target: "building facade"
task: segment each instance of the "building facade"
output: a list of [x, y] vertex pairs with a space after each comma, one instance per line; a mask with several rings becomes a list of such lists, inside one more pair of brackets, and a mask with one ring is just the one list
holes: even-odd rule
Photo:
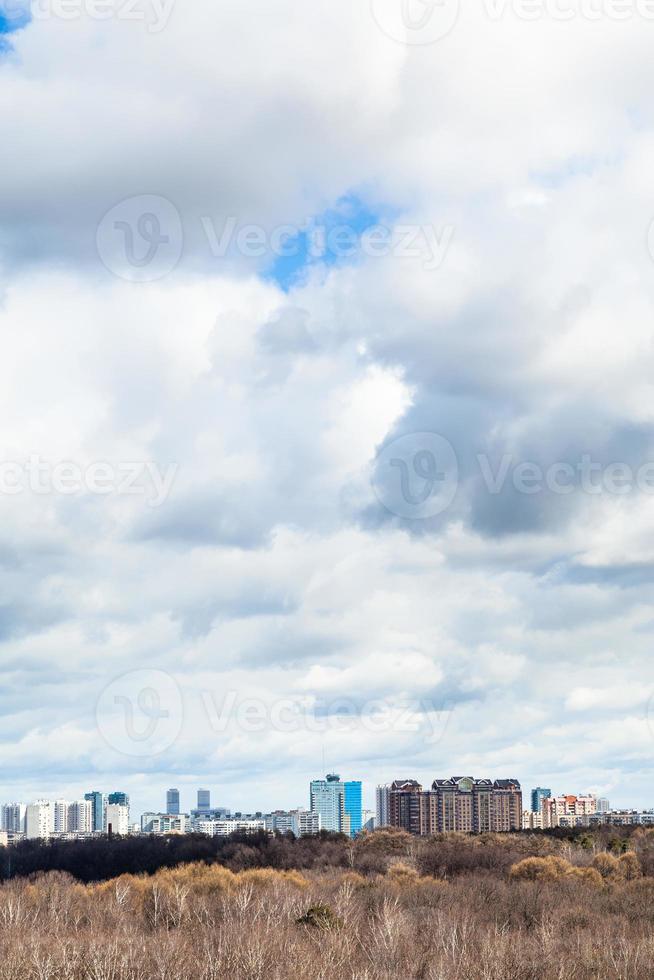
[[93, 824], [93, 831], [101, 833], [105, 828], [105, 809], [107, 802], [106, 795], [98, 791], [91, 791], [85, 795], [84, 800], [92, 802], [93, 814], [92, 818]]
[[76, 833], [90, 834], [94, 832], [94, 822], [93, 805], [91, 801], [85, 800], [80, 800], [67, 804], [67, 822], [66, 831]]
[[178, 788], [172, 788], [167, 791], [166, 810], [167, 814], [172, 815], [180, 815], [180, 794]]
[[10, 803], [2, 805], [0, 809], [0, 830], [7, 832], [17, 834], [25, 833], [25, 829], [26, 805], [22, 803]]
[[376, 806], [375, 819], [377, 828], [382, 828], [390, 825], [390, 784], [376, 786]]
[[321, 826], [324, 831], [343, 832], [345, 812], [345, 787], [338, 774], [328, 774], [325, 780], [313, 780], [310, 785], [310, 811], [317, 812], [320, 816]]
[[107, 833], [122, 836], [128, 835], [130, 830], [129, 819], [129, 807], [118, 804], [108, 804], [106, 810], [106, 827]]
[[346, 781], [344, 784], [344, 813], [349, 823], [349, 828], [346, 824], [343, 828], [343, 832], [348, 832], [352, 838], [361, 832], [363, 824], [362, 789], [362, 785], [361, 781]]
[[111, 792], [107, 798], [107, 803], [111, 805], [120, 805], [129, 807], [130, 803], [130, 799], [128, 794], [123, 792]]
[[531, 810], [535, 813], [541, 813], [543, 801], [551, 798], [552, 794], [549, 788], [536, 787], [531, 792]]
[[396, 780], [389, 786], [388, 819], [387, 826], [405, 830], [410, 833], [422, 836], [422, 799], [424, 795], [422, 786], [416, 780], [408, 780]]
[[188, 817], [185, 815], [177, 815], [150, 813], [144, 813], [141, 817], [141, 832], [151, 834], [175, 834], [186, 833], [188, 829]]
[[41, 800], [28, 805], [26, 809], [26, 828], [25, 832], [28, 839], [36, 839], [47, 840], [52, 834], [54, 827], [53, 811], [50, 802]]
[[543, 828], [562, 826], [585, 826], [589, 824], [583, 819], [597, 813], [597, 798], [591, 795], [561, 795], [543, 801], [542, 807], [543, 821]]
[[195, 830], [199, 833], [211, 836], [225, 837], [237, 832], [244, 833], [256, 833], [266, 830], [266, 824], [264, 819], [258, 820], [234, 820], [206, 821], [197, 821]]
[[270, 831], [283, 834], [292, 833], [296, 837], [314, 836], [320, 833], [321, 827], [320, 812], [301, 809], [287, 811], [275, 811], [265, 816], [265, 828]]
[[430, 791], [425, 791], [416, 780], [399, 780], [391, 784], [389, 795], [389, 825], [419, 836], [426, 836], [442, 832], [456, 831], [477, 833], [488, 832], [508, 832], [522, 829], [522, 794], [519, 781], [514, 779], [497, 780], [477, 779], [470, 777], [453, 777], [449, 779], [435, 779]]
[[364, 809], [362, 813], [362, 829], [367, 832], [371, 832], [377, 828], [375, 811]]

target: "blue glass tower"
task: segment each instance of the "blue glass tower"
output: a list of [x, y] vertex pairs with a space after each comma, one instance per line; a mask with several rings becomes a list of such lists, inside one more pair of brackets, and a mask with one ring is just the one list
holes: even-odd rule
[[123, 792], [114, 792], [108, 795], [107, 801], [109, 805], [116, 805], [129, 806], [129, 795]]
[[350, 836], [355, 837], [362, 829], [362, 785], [361, 781], [346, 781], [344, 784], [344, 807], [345, 815], [349, 817], [349, 826]]
[[85, 794], [84, 800], [91, 802], [93, 815], [92, 821], [93, 831], [101, 833], [104, 829], [104, 816], [105, 798], [104, 794], [98, 791], [93, 791]]
[[531, 811], [537, 813], [541, 811], [543, 800], [551, 798], [551, 789], [547, 788], [537, 787], [531, 791]]

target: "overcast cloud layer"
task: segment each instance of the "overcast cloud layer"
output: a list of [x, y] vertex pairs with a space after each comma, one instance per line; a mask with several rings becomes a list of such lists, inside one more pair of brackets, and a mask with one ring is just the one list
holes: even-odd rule
[[[197, 785], [212, 786], [216, 801], [240, 810], [306, 803], [307, 781], [329, 767], [372, 786], [398, 777], [511, 776], [566, 792], [594, 790], [622, 805], [651, 806], [654, 507], [654, 265], [647, 240], [654, 212], [653, 23], [636, 3], [622, 20], [606, 2], [592, 20], [582, 2], [565, 21], [546, 3], [539, 19], [522, 19], [510, 4], [464, 4], [452, 29], [433, 43], [408, 43], [397, 33], [399, 0], [278, 0], [140, 4], [145, 20], [126, 19], [124, 2], [102, 21], [81, 1], [69, 20], [44, 4], [0, 46], [2, 177], [0, 184], [0, 443], [2, 459], [16, 464], [0, 492], [1, 800], [125, 788], [137, 809], [162, 806], [165, 787], [179, 784], [187, 808]], [[358, 230], [375, 221], [394, 231], [392, 240], [294, 255], [282, 276], [273, 237], [281, 225], [326, 233], [340, 222]], [[163, 265], [150, 283], [147, 267], [124, 263], [128, 224], [138, 251], [137, 218], [147, 212], [161, 221]], [[58, 476], [11, 493], [25, 462], [35, 458], [88, 474], [84, 489], [66, 493]], [[140, 474], [134, 493], [121, 480], [101, 493], [88, 471], [99, 463]], [[145, 713], [125, 732], [124, 699], [139, 696]], [[142, 737], [161, 710], [161, 743]], [[235, 239], [223, 249], [220, 233], [232, 227]], [[450, 0], [434, 17], [457, 13]]]

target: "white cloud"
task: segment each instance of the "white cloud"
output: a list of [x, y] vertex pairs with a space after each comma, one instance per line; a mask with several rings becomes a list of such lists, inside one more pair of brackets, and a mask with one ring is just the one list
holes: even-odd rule
[[[159, 34], [128, 21], [37, 20], [13, 39], [14, 52], [0, 60], [0, 96], [5, 154], [1, 191], [0, 446], [4, 461], [39, 453], [53, 460], [153, 460], [180, 466], [171, 496], [155, 512], [137, 497], [0, 496], [0, 639], [6, 681], [1, 699], [5, 797], [121, 780], [143, 806], [154, 806], [169, 779], [190, 786], [220, 773], [222, 802], [255, 807], [297, 802], [321, 763], [322, 739], [271, 730], [266, 740], [233, 726], [222, 743], [198, 709], [202, 689], [260, 697], [268, 703], [299, 695], [437, 699], [450, 712], [436, 747], [425, 729], [324, 733], [327, 761], [369, 780], [459, 772], [518, 776], [562, 791], [607, 784], [623, 804], [648, 804], [646, 696], [650, 683], [651, 497], [627, 496], [488, 494], [475, 461], [480, 453], [549, 465], [582, 457], [637, 466], [653, 457], [651, 312], [654, 264], [646, 246], [652, 199], [652, 56], [640, 22], [489, 22], [481, 8], [466, 5], [456, 29], [434, 47], [406, 49], [379, 31], [366, 3], [319, 0], [310, 9], [286, 1], [198, 3], [176, 7]], [[441, 268], [393, 253], [329, 268], [318, 265], [287, 294], [262, 273], [271, 260], [213, 256], [200, 219], [272, 228], [319, 215], [350, 193], [386, 220], [455, 231]], [[167, 757], [127, 765], [94, 731], [93, 709], [104, 684], [135, 665], [169, 671], [192, 707], [181, 737]], [[404, 432], [439, 432], [454, 444], [460, 468], [459, 492], [449, 511], [429, 523], [403, 521], [381, 508], [369, 483], [376, 447]], [[95, 250], [97, 223], [118, 200], [140, 194], [165, 195], [183, 216], [184, 249], [175, 272], [155, 284], [124, 283], [101, 264]]]

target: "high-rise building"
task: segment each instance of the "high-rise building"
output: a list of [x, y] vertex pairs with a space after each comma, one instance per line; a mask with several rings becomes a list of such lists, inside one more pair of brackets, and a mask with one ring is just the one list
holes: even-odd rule
[[98, 791], [93, 791], [86, 794], [84, 799], [91, 802], [93, 807], [93, 825], [92, 830], [95, 832], [103, 832], [105, 824], [105, 814], [106, 798], [104, 794]]
[[424, 794], [421, 784], [414, 780], [396, 780], [389, 787], [388, 821], [387, 825], [418, 835], [424, 833], [421, 820], [421, 798]]
[[389, 784], [376, 786], [376, 826], [380, 828], [390, 826], [390, 785]]
[[522, 826], [522, 795], [520, 783], [515, 779], [500, 779], [493, 782], [491, 797], [490, 831], [502, 833], [521, 830]]
[[531, 792], [531, 810], [535, 813], [541, 813], [543, 801], [551, 798], [552, 794], [549, 788], [536, 787]]
[[204, 789], [199, 789], [197, 793], [197, 813], [201, 815], [209, 813], [211, 810], [211, 795], [210, 790]]
[[112, 792], [107, 798], [107, 804], [112, 805], [129, 806], [130, 802], [129, 795], [123, 792]]
[[610, 803], [608, 799], [604, 798], [598, 798], [596, 812], [599, 813], [610, 813]]
[[53, 828], [53, 833], [65, 833], [69, 830], [68, 813], [70, 804], [66, 801], [62, 800], [56, 800], [51, 804]]
[[449, 779], [435, 779], [430, 791], [423, 791], [422, 787], [416, 780], [398, 780], [391, 785], [389, 797], [389, 822], [391, 826], [400, 828], [417, 835], [429, 835], [440, 832], [456, 831], [469, 832], [505, 832], [522, 829], [522, 795], [519, 781], [513, 779], [503, 780], [475, 779], [468, 777], [453, 777]]
[[26, 837], [29, 839], [40, 839], [44, 840], [49, 838], [53, 831], [53, 814], [51, 805], [49, 801], [41, 800], [27, 806], [26, 811]]
[[83, 833], [89, 833], [93, 832], [93, 803], [88, 800], [80, 800], [68, 804], [67, 823], [67, 830], [72, 832]]
[[12, 833], [25, 833], [25, 829], [26, 805], [21, 803], [10, 803], [0, 806], [0, 830]]
[[175, 788], [172, 788], [167, 791], [167, 803], [166, 812], [170, 815], [180, 815], [180, 795], [179, 790]]
[[338, 774], [328, 774], [325, 780], [313, 780], [310, 785], [310, 811], [320, 813], [321, 828], [328, 831], [343, 832], [345, 822], [345, 787]]
[[109, 834], [124, 836], [129, 834], [129, 808], [119, 804], [108, 804], [106, 810], [106, 830]]
[[354, 837], [361, 832], [363, 823], [362, 818], [362, 785], [361, 781], [346, 781], [344, 784], [344, 813], [345, 817], [349, 818], [349, 828], [343, 827], [343, 832], [349, 832], [350, 837]]

